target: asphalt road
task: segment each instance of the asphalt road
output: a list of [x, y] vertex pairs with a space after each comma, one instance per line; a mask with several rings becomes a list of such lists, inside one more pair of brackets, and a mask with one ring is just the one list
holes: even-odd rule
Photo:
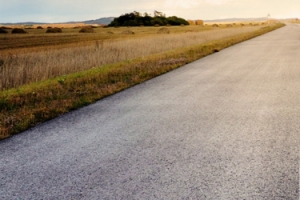
[[280, 29], [221, 51], [166, 74], [99, 101], [94, 104], [72, 112], [8, 139], [0, 142], [0, 199], [205, 199], [220, 200], [235, 199], [260, 200], [299, 199], [300, 94], [300, 25], [289, 25]]

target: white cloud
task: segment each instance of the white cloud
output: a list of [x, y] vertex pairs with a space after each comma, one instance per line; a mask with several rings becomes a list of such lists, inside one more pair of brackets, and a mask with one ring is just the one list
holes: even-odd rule
[[204, 5], [221, 5], [229, 3], [230, 2], [234, 0], [166, 0], [165, 2], [165, 6], [169, 8], [172, 7], [178, 7], [187, 9], [201, 4]]
[[225, 4], [229, 2], [229, 0], [204, 0], [205, 2], [205, 3], [213, 5], [221, 5]]
[[197, 0], [166, 0], [165, 5], [167, 7], [179, 7], [187, 9], [197, 5], [201, 3], [201, 1]]
[[296, 17], [300, 18], [300, 13], [299, 9], [300, 5], [300, 0], [290, 0], [286, 1], [278, 0], [151, 0], [128, 0], [124, 1], [116, 0], [111, 0], [107, 1], [101, 0], [53, 0], [49, 1], [39, 0], [10, 0], [5, 2], [0, 0], [0, 22], [38, 21], [55, 22], [60, 22], [78, 20], [95, 19], [101, 17], [115, 16], [134, 11], [153, 13], [154, 9], [160, 11], [169, 16], [175, 15], [187, 19], [215, 19], [227, 17], [257, 17], [266, 16], [269, 12], [272, 17]]

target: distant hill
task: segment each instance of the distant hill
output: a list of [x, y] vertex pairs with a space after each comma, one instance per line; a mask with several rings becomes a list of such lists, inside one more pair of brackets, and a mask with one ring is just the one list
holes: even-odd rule
[[[74, 21], [66, 22], [54, 23], [57, 24], [74, 24], [78, 23], [93, 24], [97, 24], [106, 25], [111, 23], [114, 19], [114, 17], [104, 17], [106, 18], [101, 18], [93, 20], [81, 21]], [[46, 24], [50, 24], [52, 23], [36, 22], [19, 22], [17, 23], [0, 23], [0, 24], [5, 25], [31, 25]]]
[[93, 20], [90, 20], [84, 21], [81, 23], [90, 24], [105, 24], [105, 25], [109, 24], [113, 21], [115, 17], [104, 17], [106, 18], [101, 18]]
[[265, 21], [268, 19], [265, 17], [261, 17], [263, 18], [234, 18], [220, 19], [208, 20], [204, 20], [204, 22], [237, 22], [244, 21], [242, 22], [251, 21]]

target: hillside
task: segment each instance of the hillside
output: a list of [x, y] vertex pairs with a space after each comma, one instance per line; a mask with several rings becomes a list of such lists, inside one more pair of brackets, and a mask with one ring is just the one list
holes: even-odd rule
[[268, 19], [265, 17], [261, 17], [263, 18], [233, 18], [219, 19], [209, 20], [205, 20], [203, 21], [208, 23], [209, 22], [239, 22], [244, 21], [242, 22], [253, 21], [265, 21]]
[[106, 25], [111, 23], [114, 19], [114, 17], [104, 17], [106, 18], [101, 18], [93, 20], [82, 21], [84, 22], [82, 23], [89, 24], [106, 24]]
[[[75, 24], [79, 23], [92, 24], [97, 24], [106, 25], [111, 23], [114, 19], [114, 17], [104, 17], [106, 18], [101, 18], [93, 20], [81, 21], [74, 21], [66, 22], [54, 23], [57, 24]], [[20, 22], [16, 23], [2, 23], [0, 24], [6, 26], [11, 25], [33, 25], [46, 24], [50, 24], [52, 23], [38, 22]]]

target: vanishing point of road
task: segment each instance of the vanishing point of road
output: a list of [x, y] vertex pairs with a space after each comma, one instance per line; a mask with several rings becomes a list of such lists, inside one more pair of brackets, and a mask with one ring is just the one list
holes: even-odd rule
[[236, 45], [119, 93], [40, 125], [32, 129], [0, 142], [0, 199], [159, 199], [207, 199], [216, 200], [239, 199], [294, 200], [299, 199], [299, 156], [300, 134], [300, 25], [291, 24], [278, 30]]

